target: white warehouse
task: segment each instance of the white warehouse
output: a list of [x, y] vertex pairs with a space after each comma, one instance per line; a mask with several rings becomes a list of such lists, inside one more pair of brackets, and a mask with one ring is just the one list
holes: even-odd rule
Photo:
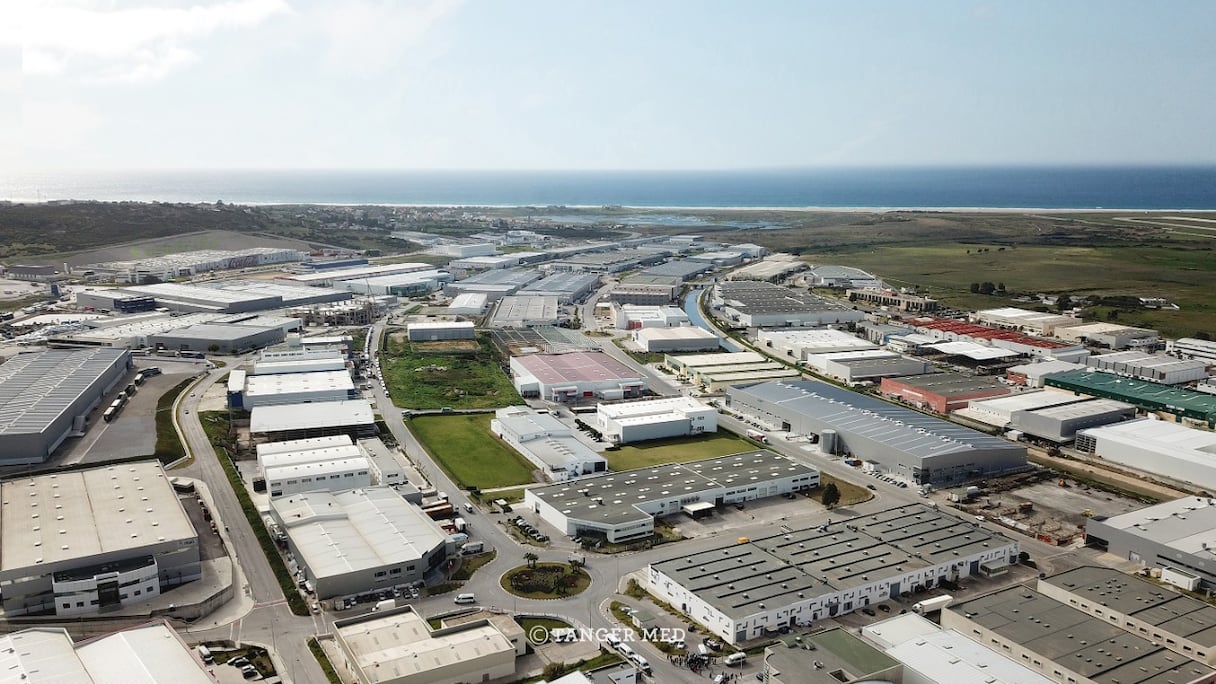
[[690, 397], [675, 397], [617, 404], [601, 404], [597, 406], [596, 421], [597, 427], [606, 439], [617, 444], [707, 433], [717, 431], [717, 410]]
[[343, 401], [355, 398], [355, 388], [349, 372], [343, 371], [330, 371], [265, 375], [253, 375], [247, 377], [243, 395], [243, 406], [247, 409], [263, 406], [303, 403]]
[[1076, 438], [1076, 448], [1080, 451], [1094, 454], [1106, 461], [1183, 482], [1211, 491], [1216, 490], [1216, 433], [1192, 428], [1168, 421], [1142, 419], [1078, 431]]
[[716, 350], [720, 344], [719, 338], [711, 332], [699, 327], [686, 325], [671, 327], [648, 327], [635, 330], [632, 335], [633, 342], [646, 353], [665, 353]]
[[549, 481], [562, 481], [596, 473], [607, 472], [607, 461], [597, 452], [576, 437], [573, 430], [556, 418], [546, 413], [539, 413], [525, 406], [513, 406], [497, 410], [491, 424], [491, 431], [509, 444], [543, 472]]
[[372, 482], [371, 469], [367, 454], [346, 435], [262, 444], [257, 447], [258, 466], [267, 484], [267, 492], [272, 499], [307, 491], [336, 491], [370, 486]]
[[689, 316], [682, 310], [673, 306], [654, 306], [627, 304], [614, 305], [614, 325], [617, 329], [626, 330], [633, 330], [642, 328], [683, 326], [689, 324]]
[[475, 340], [475, 326], [473, 322], [463, 321], [465, 322], [450, 321], [452, 322], [432, 322], [412, 323], [407, 326], [407, 332], [408, 340], [412, 342], [419, 341], [462, 340]]

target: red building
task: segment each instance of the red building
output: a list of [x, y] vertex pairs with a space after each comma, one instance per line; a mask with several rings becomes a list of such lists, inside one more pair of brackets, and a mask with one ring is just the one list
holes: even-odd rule
[[970, 401], [1007, 395], [1013, 390], [990, 377], [969, 376], [951, 372], [943, 372], [924, 375], [882, 379], [880, 389], [884, 396], [896, 398], [910, 405], [943, 414], [967, 407]]

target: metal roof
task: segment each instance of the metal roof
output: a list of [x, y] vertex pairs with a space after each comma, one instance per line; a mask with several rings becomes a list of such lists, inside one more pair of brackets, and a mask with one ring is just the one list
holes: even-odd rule
[[100, 389], [97, 385], [103, 375], [116, 366], [125, 366], [130, 357], [127, 350], [102, 348], [79, 350], [54, 350], [16, 355], [0, 366], [0, 435], [42, 433], [84, 394], [94, 390], [100, 396]]
[[965, 375], [954, 372], [941, 372], [912, 376], [891, 378], [890, 381], [919, 390], [945, 396], [971, 393], [976, 391], [997, 390], [1008, 392], [1008, 388], [991, 377]]
[[567, 382], [642, 381], [641, 373], [632, 370], [604, 352], [573, 352], [565, 354], [534, 354], [512, 358], [514, 363], [547, 385], [556, 383]]
[[1146, 410], [1160, 410], [1211, 422], [1216, 421], [1216, 396], [1182, 388], [1129, 378], [1101, 371], [1084, 369], [1050, 375], [1044, 379], [1045, 385], [1081, 393], [1124, 401]]
[[1216, 561], [1216, 499], [1201, 497], [1184, 497], [1102, 520], [1091, 520], [1087, 527], [1087, 532], [1101, 537], [1100, 528], [1105, 527], [1121, 530], [1126, 534], [1147, 539], [1170, 548], [1207, 561]]
[[304, 403], [265, 406], [256, 406], [251, 410], [250, 429], [251, 433], [281, 432], [289, 430], [369, 425], [374, 423], [374, 415], [369, 402], [357, 400]]
[[0, 684], [160, 684], [171, 681], [177, 684], [210, 684], [214, 681], [207, 674], [193, 652], [172, 629], [161, 621], [97, 638], [74, 645], [66, 631], [60, 628], [29, 628], [0, 637]]
[[248, 376], [246, 380], [245, 393], [248, 397], [272, 397], [278, 395], [313, 392], [340, 391], [353, 392], [354, 384], [349, 372], [345, 370], [338, 371], [325, 371], [256, 375]]
[[716, 285], [718, 296], [726, 302], [728, 306], [746, 314], [756, 315], [834, 311], [850, 311], [851, 307], [836, 301], [817, 296], [806, 290], [798, 290], [780, 286], [761, 281], [723, 281]]
[[546, 294], [554, 294], [558, 293], [571, 294], [587, 290], [599, 283], [599, 275], [576, 272], [558, 272], [532, 283], [522, 290], [520, 294], [529, 294], [535, 292], [542, 292]]

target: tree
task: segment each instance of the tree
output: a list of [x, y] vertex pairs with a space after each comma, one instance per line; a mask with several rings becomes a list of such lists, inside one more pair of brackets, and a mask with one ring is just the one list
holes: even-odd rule
[[970, 283], [970, 292], [975, 294], [980, 292], [980, 283], [976, 282]]
[[211, 353], [218, 353], [220, 350], [220, 346], [214, 343], [208, 346], [208, 351]]
[[987, 295], [991, 295], [996, 289], [995, 284], [991, 282], [982, 282], [980, 286], [979, 290], [981, 294]]
[[1118, 320], [1119, 316], [1119, 312], [1115, 308], [1108, 311], [1106, 316], [1107, 320]]
[[536, 564], [539, 559], [538, 555], [532, 552], [528, 552], [523, 555], [524, 560], [527, 562], [529, 568], [534, 569], [536, 568]]
[[1057, 297], [1056, 304], [1058, 311], [1064, 311], [1072, 307], [1072, 300], [1067, 294], [1062, 294]]
[[1001, 283], [997, 283], [997, 288], [996, 288], [998, 292], [1004, 292], [1006, 291], [1006, 287], [1004, 283], [1000, 282]]
[[1201, 340], [1208, 341], [1212, 340], [1212, 334], [1206, 331], [1198, 331], [1194, 334], [1194, 338]]
[[841, 497], [838, 487], [835, 483], [829, 483], [824, 488], [821, 494], [821, 503], [827, 508], [832, 508], [838, 503]]

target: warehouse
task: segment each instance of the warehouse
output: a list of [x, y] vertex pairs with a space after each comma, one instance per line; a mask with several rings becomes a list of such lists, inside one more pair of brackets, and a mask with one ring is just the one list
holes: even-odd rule
[[556, 297], [560, 304], [567, 305], [582, 301], [599, 285], [599, 276], [595, 274], [568, 272], [559, 272], [541, 279], [520, 290], [519, 294], [523, 295]]
[[479, 293], [466, 293], [455, 296], [447, 308], [447, 314], [454, 315], [473, 317], [481, 316], [485, 311], [487, 306], [487, 298], [485, 294]]
[[713, 270], [715, 265], [694, 257], [687, 259], [673, 260], [669, 262], [648, 267], [640, 272], [643, 275], [678, 278], [681, 282], [687, 282], [706, 272]]
[[[144, 602], [166, 590], [201, 578], [198, 535], [161, 466], [157, 461], [143, 461], [11, 478], [0, 483], [4, 512], [0, 519], [0, 586], [6, 616], [47, 613], [59, 616], [88, 615], [127, 604]], [[129, 506], [139, 506], [138, 513], [126, 511]]]
[[199, 250], [129, 261], [118, 261], [99, 265], [101, 269], [114, 272], [118, 282], [141, 283], [151, 279], [167, 281], [182, 277], [189, 277], [210, 271], [239, 269], [271, 264], [297, 262], [305, 258], [306, 254], [297, 250], [267, 247], [256, 247], [242, 250]]
[[1191, 338], [1181, 338], [1171, 343], [1170, 351], [1180, 358], [1201, 360], [1209, 364], [1216, 365], [1216, 342]]
[[1045, 386], [1079, 394], [1113, 399], [1131, 404], [1144, 411], [1165, 413], [1180, 418], [1205, 422], [1210, 427], [1216, 428], [1216, 397], [1191, 390], [1134, 379], [1121, 377], [1117, 375], [1090, 369], [1048, 375], [1044, 380]]
[[421, 342], [447, 340], [472, 340], [476, 339], [475, 327], [473, 322], [438, 321], [432, 322], [411, 323], [407, 325], [407, 337], [410, 342]]
[[1116, 350], [1132, 348], [1154, 348], [1159, 342], [1159, 333], [1155, 330], [1133, 327], [1111, 323], [1098, 322], [1060, 328], [1055, 333], [1055, 337], [1063, 340]]
[[689, 317], [683, 310], [673, 306], [646, 306], [626, 304], [613, 305], [614, 327], [621, 330], [634, 330], [643, 328], [684, 326], [689, 324]]
[[[910, 684], [900, 662], [867, 644], [842, 627], [833, 627], [811, 634], [799, 635], [789, 644], [778, 641], [764, 648], [761, 671], [756, 674], [757, 680], [772, 684], [839, 684], [843, 681], [876, 684], [880, 682], [898, 682]], [[964, 684], [953, 680], [950, 684]], [[986, 684], [997, 684], [991, 680]]]
[[877, 349], [876, 345], [855, 336], [847, 332], [833, 329], [812, 329], [785, 331], [761, 330], [757, 332], [757, 344], [772, 349], [777, 353], [801, 361], [805, 361], [808, 355], [836, 352], [870, 350]]
[[812, 327], [841, 324], [860, 321], [864, 318], [864, 313], [831, 300], [816, 296], [805, 290], [797, 290], [757, 281], [725, 281], [714, 286], [711, 302], [714, 307], [721, 309], [723, 316], [736, 327]]
[[594, 273], [616, 273], [661, 263], [673, 253], [669, 250], [657, 249], [622, 249], [598, 253], [582, 253], [563, 257], [552, 264], [553, 271], [570, 271]]
[[448, 268], [463, 273], [491, 270], [500, 270], [520, 265], [519, 257], [514, 254], [508, 254], [502, 255], [493, 254], [489, 255], [475, 256], [453, 260], [448, 263]]
[[[347, 360], [335, 352], [324, 352], [325, 356], [317, 356], [309, 358], [302, 357], [293, 359], [277, 360], [259, 360], [252, 365], [252, 369], [248, 371], [248, 375], [271, 375], [305, 373], [343, 371], [347, 369]], [[262, 358], [267, 358], [265, 351]]]
[[1216, 500], [1206, 497], [1186, 497], [1101, 520], [1091, 518], [1086, 525], [1086, 544], [1114, 554], [1120, 558], [1139, 563], [1141, 567], [1170, 569], [1199, 579], [1198, 591], [1216, 589]]
[[160, 349], [179, 351], [199, 351], [223, 354], [238, 354], [283, 342], [286, 335], [281, 327], [265, 327], [211, 323], [203, 323], [147, 336], [148, 345]]
[[1054, 336], [1058, 331], [1084, 323], [1082, 319], [1061, 315], [1010, 307], [977, 311], [972, 317], [976, 322], [1003, 328], [1017, 330], [1037, 335]]
[[1118, 423], [1135, 417], [1136, 411], [1135, 406], [1107, 399], [1095, 399], [1088, 401], [1084, 401], [1046, 407], [1013, 411], [1010, 427], [1027, 435], [1058, 444], [1072, 442], [1079, 430]]
[[496, 301], [501, 297], [511, 295], [524, 287], [541, 278], [541, 274], [533, 269], [495, 269], [478, 273], [463, 280], [447, 284], [444, 288], [444, 293], [451, 298], [466, 293], [478, 293], [486, 295], [488, 301]]
[[340, 402], [356, 398], [356, 391], [350, 374], [347, 370], [304, 373], [290, 373], [270, 375], [255, 375], [247, 377], [242, 402], [246, 409], [278, 405], [294, 405], [312, 403]]
[[1204, 379], [1208, 377], [1206, 360], [1184, 360], [1165, 355], [1148, 354], [1137, 351], [1124, 351], [1092, 356], [1085, 362], [1088, 367], [1152, 382], [1170, 385], [1176, 385]]
[[1008, 368], [1005, 375], [1006, 379], [1015, 384], [1029, 387], [1040, 388], [1045, 386], [1044, 380], [1048, 375], [1086, 368], [1083, 364], [1052, 360], [1046, 360], [1033, 363], [1019, 365]]
[[1216, 665], [1216, 606], [1177, 592], [1164, 590], [1156, 583], [1106, 567], [1083, 566], [1038, 579], [1037, 591], [1061, 603], [1066, 603], [1101, 619], [1115, 620], [1129, 631], [1149, 635], [1179, 655], [1196, 659], [1208, 665]]
[[971, 400], [1003, 396], [1011, 393], [1010, 388], [989, 377], [972, 376], [951, 372], [945, 372], [898, 378], [884, 378], [881, 382], [881, 391], [884, 396], [897, 398], [904, 402], [919, 408], [927, 408], [942, 415], [966, 407]]
[[717, 268], [727, 268], [737, 266], [743, 262], [745, 255], [742, 251], [734, 250], [719, 250], [694, 254], [688, 257], [689, 260], [703, 262]]
[[535, 354], [511, 357], [509, 363], [516, 390], [522, 397], [538, 397], [548, 401], [569, 402], [595, 398], [620, 399], [641, 396], [647, 386], [641, 375], [604, 353], [587, 351], [562, 354]]
[[250, 412], [250, 433], [267, 441], [276, 441], [345, 434], [355, 439], [376, 436], [375, 418], [370, 404], [365, 400], [258, 406]]
[[363, 279], [405, 273], [426, 271], [435, 269], [434, 265], [420, 262], [409, 262], [405, 263], [359, 267], [337, 270], [326, 270], [310, 273], [294, 275], [290, 277], [291, 281], [310, 286], [330, 286], [338, 282], [349, 280]]
[[79, 350], [56, 350], [16, 355], [0, 366], [0, 465], [35, 464], [45, 462], [60, 444], [69, 437], [83, 434], [87, 428], [89, 414], [115, 386], [125, 382], [132, 361], [130, 353], [124, 350], [99, 348]]
[[1018, 542], [923, 504], [907, 505], [816, 527], [791, 530], [743, 543], [724, 543], [717, 547], [652, 563], [647, 567], [645, 583], [650, 592], [732, 644], [766, 636], [781, 628], [804, 626], [859, 610], [865, 606], [971, 576], [1001, 574], [1018, 561]]
[[623, 281], [610, 290], [608, 296], [609, 301], [620, 304], [631, 304], [649, 306], [659, 306], [668, 304], [675, 300], [679, 288], [679, 284], [630, 282]]
[[654, 533], [654, 518], [669, 515], [701, 513], [697, 504], [727, 505], [816, 488], [820, 484], [818, 471], [770, 451], [755, 451], [680, 464], [663, 465], [586, 478], [573, 483], [526, 489], [524, 504], [563, 534], [617, 543], [648, 537]]
[[451, 273], [436, 269], [428, 270], [378, 276], [369, 278], [349, 279], [336, 283], [335, 287], [353, 293], [369, 295], [386, 295], [398, 297], [413, 297], [424, 296], [440, 289], [455, 279]]
[[874, 275], [853, 267], [833, 265], [819, 265], [811, 267], [807, 277], [809, 283], [816, 286], [840, 289], [884, 288], [884, 283]]
[[526, 406], [513, 406], [497, 410], [490, 426], [491, 431], [502, 439], [544, 473], [545, 478], [550, 481], [558, 482], [607, 471], [607, 461], [603, 456], [578, 439], [572, 428], [546, 412], [538, 412]]
[[942, 611], [941, 625], [1004, 651], [1008, 657], [1016, 659], [1060, 683], [1105, 684], [1206, 684], [1216, 680], [1216, 671], [1200, 663], [1173, 653], [1157, 643], [1125, 631], [1118, 622], [1090, 615], [1025, 587], [1015, 586], [948, 607]]
[[483, 242], [479, 243], [454, 244], [442, 244], [431, 249], [430, 253], [437, 255], [464, 258], [499, 255], [496, 246], [493, 242]]
[[898, 377], [927, 373], [933, 370], [933, 366], [925, 360], [884, 352], [882, 356], [868, 352], [839, 352], [808, 357], [808, 365], [814, 368], [823, 375], [850, 385], [866, 382], [874, 382], [883, 378]]
[[918, 318], [908, 322], [919, 332], [944, 341], [969, 341], [984, 345], [1012, 351], [1020, 355], [1039, 357], [1074, 362], [1083, 362], [1089, 355], [1088, 349], [1082, 345], [1063, 343], [1029, 336], [1017, 331], [978, 325], [950, 319]]
[[1009, 427], [1015, 412], [1039, 409], [1087, 401], [1088, 398], [1078, 397], [1059, 392], [1027, 391], [1007, 396], [970, 402], [968, 406], [955, 412], [955, 416], [1003, 429]]
[[299, 286], [276, 281], [254, 280], [225, 280], [206, 284], [202, 289], [222, 291], [228, 293], [278, 298], [279, 302], [274, 308], [285, 307], [295, 307], [349, 301], [352, 297], [349, 292], [332, 289]]
[[196, 312], [239, 313], [272, 309], [283, 306], [282, 297], [265, 293], [249, 293], [241, 291], [230, 291], [190, 284], [178, 283], [157, 283], [159, 284], [132, 286], [119, 291], [125, 294], [152, 296], [160, 307], [165, 307], [175, 311]]
[[214, 684], [215, 680], [209, 675], [199, 657], [163, 619], [76, 643], [62, 627], [31, 627], [0, 637], [0, 652], [5, 654], [4, 671], [6, 684], [163, 684], [170, 681], [176, 684]]
[[495, 328], [490, 331], [491, 343], [504, 356], [521, 356], [540, 352], [547, 353], [566, 353], [576, 351], [589, 351], [598, 350], [598, 345], [590, 338], [575, 330], [548, 326], [540, 326], [531, 328]]
[[643, 351], [649, 353], [659, 353], [707, 351], [719, 348], [721, 340], [710, 331], [694, 326], [686, 325], [675, 327], [648, 327], [635, 330], [632, 335], [632, 340]]
[[521, 328], [556, 325], [567, 318], [562, 312], [558, 297], [554, 296], [524, 295], [503, 296], [499, 301], [490, 322], [491, 327], [502, 328]]
[[752, 263], [732, 271], [725, 277], [730, 280], [753, 280], [764, 281], [776, 284], [793, 275], [809, 268], [809, 264], [790, 254], [779, 253], [769, 256], [763, 260]]
[[334, 624], [334, 637], [344, 661], [345, 670], [353, 673], [357, 684], [451, 684], [507, 680], [515, 675], [516, 646], [488, 619], [432, 630], [427, 621], [409, 605], [338, 620]]
[[448, 556], [450, 542], [443, 530], [419, 508], [407, 502], [392, 487], [369, 487], [337, 492], [306, 492], [271, 500], [270, 507], [271, 519], [285, 531], [290, 549], [305, 576], [321, 599], [404, 585], [423, 580], [426, 573], [443, 563]]
[[717, 431], [717, 410], [690, 397], [675, 397], [616, 404], [601, 404], [597, 406], [596, 425], [605, 439], [618, 445], [648, 440], [695, 435]]
[[754, 369], [732, 371], [728, 372], [718, 369], [711, 369], [698, 374], [698, 381], [702, 389], [709, 394], [719, 394], [734, 386], [780, 380], [797, 380], [803, 378], [802, 373], [794, 369], [783, 366], [772, 370]]
[[780, 370], [793, 370], [784, 364], [773, 361], [767, 361], [756, 363], [744, 363], [728, 365], [714, 365], [695, 370], [686, 378], [695, 384], [705, 384], [707, 378], [731, 374], [755, 372], [766, 372]]
[[372, 471], [368, 457], [360, 446], [353, 444], [347, 435], [324, 438], [258, 445], [257, 451], [258, 469], [266, 483], [269, 496], [273, 498], [309, 491], [336, 491], [370, 486], [372, 482]]
[[1185, 483], [1210, 491], [1216, 491], [1216, 433], [1197, 429], [1166, 421], [1143, 419], [1079, 431], [1076, 438], [1076, 448], [1080, 451], [1093, 454], [1108, 462], [1133, 468], [1139, 471]]
[[960, 340], [961, 341], [939, 342], [921, 347], [920, 353], [927, 354], [939, 354], [950, 364], [971, 369], [978, 369], [982, 372], [989, 371], [998, 371], [1008, 366], [1019, 354], [1010, 350], [987, 346]]
[[936, 311], [938, 307], [938, 301], [927, 297], [890, 290], [875, 288], [864, 288], [860, 289], [850, 289], [846, 292], [849, 302], [861, 302], [882, 308], [886, 310], [893, 309], [906, 312], [929, 313]]
[[1027, 469], [1027, 453], [1025, 447], [964, 427], [821, 382], [802, 381], [798, 382], [770, 382], [727, 390], [728, 408], [776, 429], [800, 435], [819, 435], [821, 448], [828, 454], [850, 454], [856, 458], [876, 462], [882, 470], [905, 477], [916, 483], [948, 486]]
[[278, 328], [284, 335], [301, 332], [304, 326], [303, 320], [299, 317], [286, 315], [285, 316], [255, 313], [246, 313], [221, 316], [210, 322], [216, 324], [252, 327], [264, 329], [269, 328]]
[[663, 365], [681, 378], [688, 378], [692, 377], [702, 370], [714, 367], [772, 363], [768, 358], [757, 352], [745, 351], [743, 352], [733, 352], [706, 354], [684, 355], [667, 355], [664, 359]]

